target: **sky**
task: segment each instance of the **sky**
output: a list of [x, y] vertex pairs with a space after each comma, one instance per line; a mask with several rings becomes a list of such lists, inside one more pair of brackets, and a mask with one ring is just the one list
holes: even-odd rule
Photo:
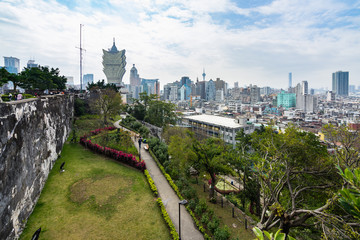
[[[73, 76], [76, 84], [80, 82], [79, 58], [80, 34], [80, 24], [83, 24], [82, 33], [83, 61], [83, 74], [94, 73], [94, 80], [106, 79], [102, 64], [102, 50], [111, 48], [114, 37], [118, 50], [126, 49], [126, 72], [123, 78], [124, 84], [129, 83], [129, 72], [134, 63], [141, 78], [158, 78], [163, 89], [164, 84], [178, 80], [183, 76], [187, 76], [194, 81], [201, 78], [205, 68], [206, 80], [219, 78], [228, 82], [231, 88], [236, 81], [241, 86], [252, 84], [262, 87], [267, 86], [286, 89], [288, 85], [288, 74], [292, 71], [293, 85], [307, 79], [310, 88], [322, 88], [331, 90], [332, 73], [338, 71], [349, 71], [349, 83], [355, 85], [360, 85], [360, 0], [174, 0], [170, 1], [162, 0], [0, 0], [0, 55], [20, 58], [21, 68], [25, 67], [28, 60], [33, 59], [39, 64], [61, 69], [61, 75]], [[0, 66], [4, 65], [1, 59]]]

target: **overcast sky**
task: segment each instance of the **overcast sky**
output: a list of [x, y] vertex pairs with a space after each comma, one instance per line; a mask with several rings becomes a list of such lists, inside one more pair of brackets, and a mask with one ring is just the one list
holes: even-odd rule
[[36, 63], [60, 69], [62, 75], [74, 77], [75, 83], [79, 83], [79, 50], [80, 24], [84, 24], [83, 31], [83, 46], [86, 50], [83, 56], [83, 73], [93, 73], [95, 80], [105, 79], [102, 69], [102, 49], [111, 48], [114, 36], [118, 50], [125, 49], [127, 64], [123, 82], [129, 84], [129, 70], [135, 63], [141, 78], [159, 78], [162, 89], [164, 84], [178, 80], [183, 76], [188, 76], [193, 80], [202, 79], [201, 73], [205, 67], [206, 80], [220, 78], [228, 82], [231, 87], [237, 80], [240, 86], [251, 84], [281, 88], [288, 88], [288, 72], [293, 73], [293, 85], [304, 80], [309, 81], [309, 88], [331, 88], [331, 73], [340, 70], [349, 72], [350, 84], [360, 85], [360, 0], [216, 0], [58, 0], [0, 0], [0, 55], [18, 57], [23, 68], [29, 59], [35, 59]]

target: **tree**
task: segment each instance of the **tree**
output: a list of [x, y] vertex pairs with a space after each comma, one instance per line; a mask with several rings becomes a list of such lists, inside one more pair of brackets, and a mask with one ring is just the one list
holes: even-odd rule
[[0, 70], [0, 87], [5, 84], [10, 80], [8, 80], [9, 72], [3, 67], [1, 67]]
[[123, 106], [122, 103], [121, 95], [112, 89], [107, 88], [105, 89], [99, 89], [95, 92], [94, 90], [92, 98], [89, 104], [92, 110], [102, 116], [104, 126], [105, 125], [107, 125], [108, 121], [107, 122], [108, 118], [114, 116], [119, 113]]
[[330, 124], [324, 126], [322, 130], [326, 138], [332, 145], [335, 151], [335, 160], [339, 166], [343, 169], [348, 168], [352, 169], [360, 167], [360, 135], [358, 131], [354, 131], [345, 126], [336, 127]]
[[[232, 166], [234, 170], [239, 177], [242, 181], [243, 189], [243, 193], [247, 192], [247, 182], [250, 176], [251, 158], [250, 147], [251, 149], [250, 139], [251, 141], [251, 136], [245, 133], [243, 129], [240, 130], [242, 131], [237, 132], [236, 136], [235, 138], [237, 142], [236, 144], [236, 148], [229, 152], [229, 162]], [[245, 194], [242, 194], [242, 204], [244, 208], [245, 206]], [[260, 208], [258, 205], [257, 210]]]
[[168, 142], [168, 152], [171, 157], [169, 160], [169, 163], [167, 163], [167, 167], [170, 168], [171, 176], [173, 176], [178, 180], [182, 174], [187, 170], [189, 170], [190, 165], [195, 161], [196, 157], [195, 153], [192, 149], [192, 139], [190, 135], [185, 132], [186, 130], [182, 129], [182, 131], [177, 127], [175, 127], [176, 131], [172, 131], [171, 130], [172, 134]]
[[[317, 138], [314, 134], [301, 131], [293, 126], [289, 126], [284, 134], [278, 134], [273, 131], [271, 127], [267, 128], [261, 133], [254, 133], [252, 137], [252, 147], [257, 150], [254, 154], [256, 160], [253, 168], [257, 172], [261, 188], [261, 193], [263, 200], [263, 208], [260, 221], [258, 225], [260, 229], [267, 230], [278, 225], [287, 236], [291, 228], [310, 226], [307, 224], [315, 224], [314, 218], [321, 225], [328, 223], [326, 221], [333, 216], [325, 212], [336, 199], [333, 194], [338, 186], [334, 167], [328, 156], [326, 147], [320, 144]], [[271, 212], [267, 216], [267, 211]], [[312, 222], [307, 221], [312, 218]]]
[[116, 87], [116, 85], [112, 83], [109, 83], [105, 84], [105, 80], [104, 79], [102, 80], [100, 82], [100, 80], [95, 83], [88, 83], [88, 86], [86, 87], [88, 91], [93, 91], [99, 89], [111, 89], [117, 92], [118, 91], [118, 87]]
[[48, 67], [40, 66], [39, 67], [25, 68], [20, 74], [20, 79], [19, 86], [25, 89], [34, 90], [41, 90], [39, 91], [49, 90], [53, 89], [62, 90], [66, 88], [66, 79], [64, 76], [60, 76], [60, 72], [58, 68], [54, 69], [54, 68], [49, 69]]
[[211, 179], [211, 186], [209, 195], [210, 199], [214, 199], [215, 187], [216, 182], [217, 178], [216, 179], [216, 174], [221, 173], [226, 173], [230, 172], [230, 169], [226, 162], [225, 158], [223, 157], [223, 153], [226, 152], [226, 145], [221, 139], [217, 138], [210, 138], [206, 139], [201, 142], [197, 140], [192, 135], [192, 151], [195, 153], [196, 157], [193, 163], [193, 167], [200, 172], [202, 171], [208, 173]]
[[163, 101], [155, 100], [151, 100], [153, 101], [150, 101], [148, 109], [145, 116], [144, 120], [149, 123], [159, 127], [163, 127], [169, 124], [175, 124], [177, 118], [175, 112], [175, 105], [171, 103], [167, 103]]

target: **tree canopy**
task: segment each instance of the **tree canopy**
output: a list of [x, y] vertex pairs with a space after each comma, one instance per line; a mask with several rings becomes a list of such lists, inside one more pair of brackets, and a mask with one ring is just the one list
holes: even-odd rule
[[158, 96], [155, 94], [146, 95], [148, 93], [144, 92], [140, 94], [140, 99], [133, 99], [134, 102], [132, 106], [129, 107], [129, 113], [137, 119], [141, 121], [145, 121], [149, 123], [159, 127], [163, 127], [169, 124], [176, 124], [177, 116], [175, 112], [175, 105], [173, 104], [158, 100]]
[[9, 82], [9, 81], [13, 82], [14, 88], [15, 92], [18, 86], [26, 90], [39, 90], [43, 91], [47, 89], [50, 90], [64, 90], [66, 87], [66, 83], [67, 79], [63, 76], [61, 76], [58, 67], [57, 69], [41, 66], [37, 67], [29, 68], [25, 68], [20, 74], [10, 73], [4, 68], [0, 68], [0, 84], [2, 85]]

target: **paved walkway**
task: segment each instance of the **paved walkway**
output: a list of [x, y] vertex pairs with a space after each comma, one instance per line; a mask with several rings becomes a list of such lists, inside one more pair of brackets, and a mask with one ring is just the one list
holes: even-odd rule
[[[145, 161], [147, 169], [155, 184], [158, 190], [159, 194], [168, 213], [171, 219], [174, 224], [177, 231], [179, 232], [179, 198], [171, 187], [154, 160], [149, 153], [149, 152], [143, 149], [143, 143], [142, 145], [141, 154], [141, 158]], [[181, 206], [181, 239], [186, 240], [197, 240], [204, 239], [202, 234], [197, 228], [191, 216], [186, 210], [184, 206]], [[125, 129], [119, 125], [119, 121], [114, 123], [115, 127]], [[139, 151], [138, 143], [132, 138], [134, 144]]]

